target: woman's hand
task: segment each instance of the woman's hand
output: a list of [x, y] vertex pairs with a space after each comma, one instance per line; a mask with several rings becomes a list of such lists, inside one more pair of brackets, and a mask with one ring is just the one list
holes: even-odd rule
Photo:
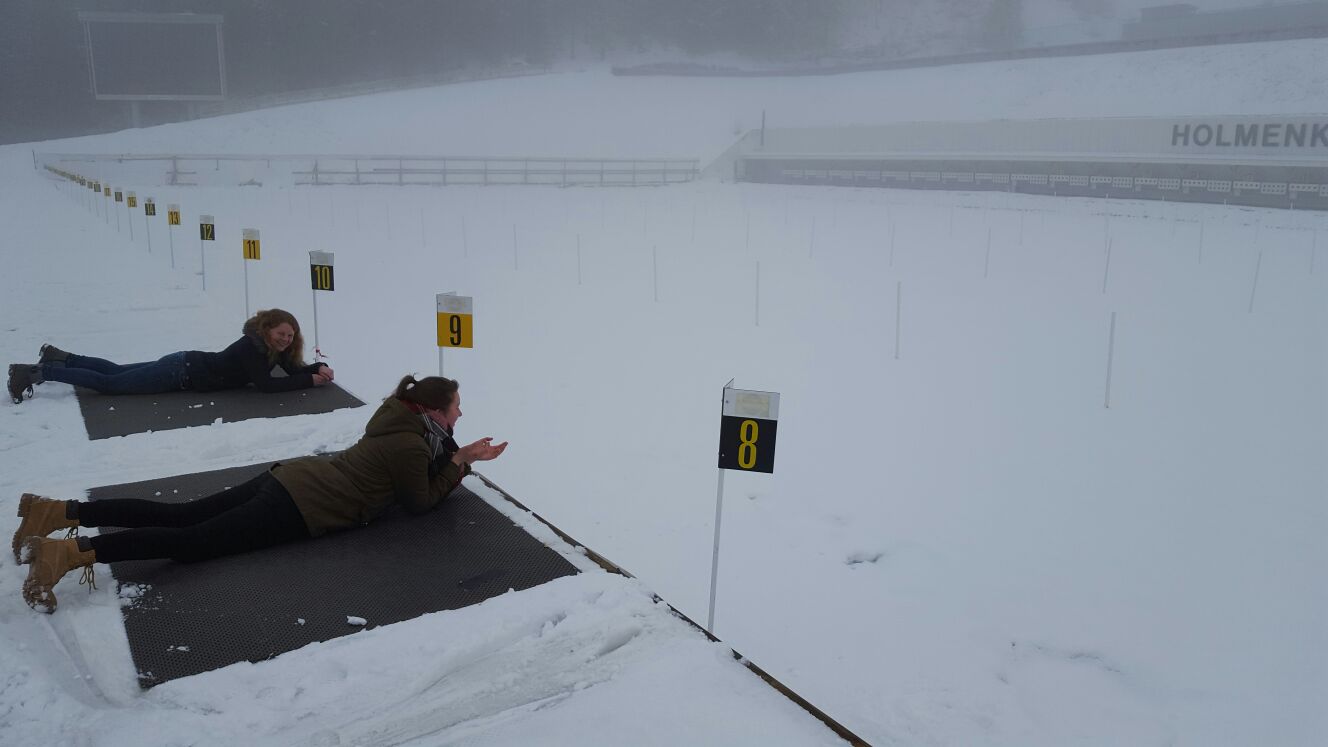
[[322, 366], [318, 371], [318, 373], [326, 377], [327, 381], [330, 382], [334, 379], [334, 373], [333, 369], [325, 364], [322, 364]]
[[452, 461], [459, 465], [479, 461], [486, 461], [494, 459], [503, 453], [509, 443], [505, 442], [496, 445], [492, 444], [493, 439], [489, 436], [460, 448], [452, 457]]
[[330, 374], [330, 369], [326, 369], [324, 368], [313, 374], [312, 375], [313, 384], [315, 387], [327, 385], [332, 382], [332, 377]]

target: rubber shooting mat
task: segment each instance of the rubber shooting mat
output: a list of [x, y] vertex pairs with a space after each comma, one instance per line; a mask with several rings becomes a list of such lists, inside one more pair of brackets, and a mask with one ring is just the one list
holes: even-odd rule
[[232, 422], [256, 418], [272, 418], [293, 415], [326, 413], [338, 409], [362, 406], [363, 402], [334, 383], [324, 386], [279, 393], [263, 393], [251, 388], [244, 388], [202, 393], [187, 391], [148, 395], [107, 395], [76, 386], [76, 394], [89, 437], [94, 440], [140, 433], [213, 424], [217, 420]]
[[[509, 591], [526, 589], [578, 572], [566, 559], [534, 538], [485, 501], [461, 485], [434, 511], [418, 517], [395, 510], [366, 527], [250, 553], [187, 564], [166, 560], [126, 561], [109, 566], [128, 602], [121, 608], [132, 655], [142, 688], [244, 661], [257, 662], [317, 642], [359, 631], [346, 618], [363, 618], [373, 628], [433, 612], [463, 608]], [[271, 466], [264, 464], [91, 489], [90, 500], [115, 497], [180, 502], [195, 499], [239, 484]]]

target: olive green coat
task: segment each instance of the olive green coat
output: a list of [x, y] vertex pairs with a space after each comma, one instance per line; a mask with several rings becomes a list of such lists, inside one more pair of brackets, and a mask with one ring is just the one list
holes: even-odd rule
[[390, 397], [370, 418], [363, 437], [352, 447], [332, 457], [307, 457], [281, 463], [272, 468], [272, 474], [288, 491], [303, 517], [311, 536], [320, 536], [328, 532], [368, 524], [398, 502], [410, 513], [422, 513], [436, 507], [470, 470], [441, 457], [432, 471], [430, 450], [421, 416], [413, 413], [399, 400]]

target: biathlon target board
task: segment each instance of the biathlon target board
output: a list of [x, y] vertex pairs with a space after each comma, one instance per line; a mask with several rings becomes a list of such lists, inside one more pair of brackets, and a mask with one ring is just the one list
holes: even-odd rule
[[473, 298], [446, 294], [440, 294], [436, 296], [437, 306], [437, 346], [442, 347], [473, 348]]
[[181, 215], [180, 206], [177, 204], [172, 204], [168, 206], [168, 225], [181, 225]]
[[206, 241], [215, 241], [215, 225], [213, 216], [208, 215], [204, 215], [200, 217], [200, 239]]
[[311, 286], [314, 291], [326, 291], [330, 292], [334, 290], [334, 253], [328, 252], [310, 251]]
[[261, 260], [261, 255], [260, 232], [256, 229], [243, 229], [242, 234], [243, 254], [244, 260]]
[[772, 473], [775, 453], [779, 400], [779, 393], [743, 390], [726, 388], [724, 394], [718, 461], [719, 468], [739, 471]]
[[119, 190], [114, 190], [114, 200], [118, 203], [123, 202], [123, 191]]
[[154, 203], [151, 198], [147, 198], [144, 204], [145, 215], [155, 217], [156, 213], [156, 207]]
[[137, 207], [137, 198], [135, 192], [127, 192], [127, 206], [132, 209]]

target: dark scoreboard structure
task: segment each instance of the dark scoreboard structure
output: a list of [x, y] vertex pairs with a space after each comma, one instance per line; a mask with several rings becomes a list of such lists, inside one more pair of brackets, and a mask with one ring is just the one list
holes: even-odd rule
[[219, 15], [184, 13], [79, 12], [78, 17], [83, 26], [93, 97], [100, 101], [214, 101], [226, 98], [226, 72], [224, 49], [223, 17]]

